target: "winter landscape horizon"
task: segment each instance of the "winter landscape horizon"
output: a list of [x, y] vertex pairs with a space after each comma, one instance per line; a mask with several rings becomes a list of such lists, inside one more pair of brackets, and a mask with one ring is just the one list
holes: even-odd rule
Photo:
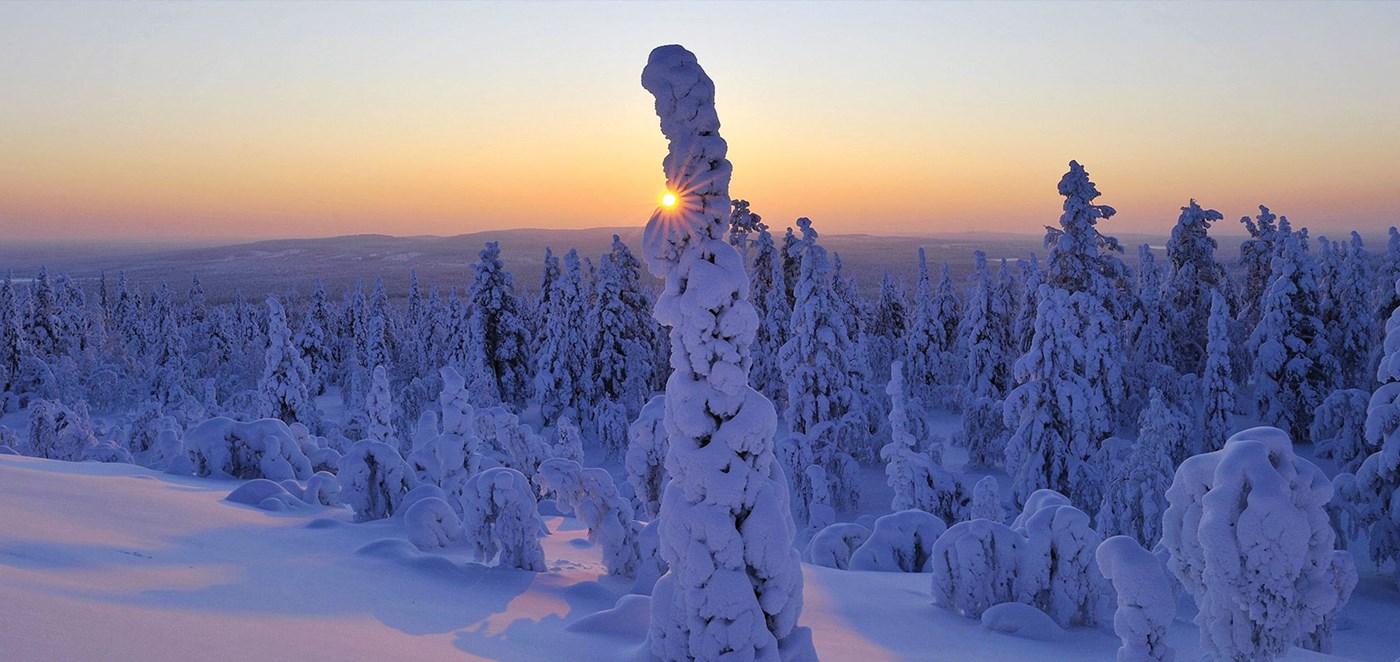
[[124, 3], [0, 2], [0, 660], [37, 660], [873, 660], [1400, 661], [1400, 130], [1400, 3], [877, 3], [835, 2]]

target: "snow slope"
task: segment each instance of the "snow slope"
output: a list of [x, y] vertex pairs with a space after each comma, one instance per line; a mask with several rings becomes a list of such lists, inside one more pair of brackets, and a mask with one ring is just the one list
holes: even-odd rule
[[[468, 562], [464, 546], [426, 555], [407, 542], [400, 519], [354, 524], [349, 510], [323, 507], [273, 514], [223, 500], [240, 482], [168, 476], [130, 465], [64, 462], [0, 455], [0, 660], [253, 659], [392, 659], [615, 660], [635, 658], [646, 632], [645, 599], [629, 598], [613, 609], [631, 582], [605, 576], [599, 549], [586, 542], [586, 530], [572, 518], [546, 517], [552, 534], [543, 540], [548, 572], [538, 573], [490, 568]], [[1112, 660], [1119, 643], [1109, 628], [1072, 628], [1053, 642], [1023, 639], [984, 630], [980, 623], [933, 607], [926, 575], [840, 571], [805, 565], [805, 606], [802, 622], [813, 629], [816, 647], [823, 660]], [[1342, 616], [1353, 626], [1338, 632], [1336, 659], [1295, 649], [1289, 659], [1394, 660], [1400, 648], [1387, 633], [1400, 628], [1400, 604], [1395, 587], [1367, 573]], [[1200, 659], [1189, 613], [1179, 613], [1167, 636], [1181, 661]]]

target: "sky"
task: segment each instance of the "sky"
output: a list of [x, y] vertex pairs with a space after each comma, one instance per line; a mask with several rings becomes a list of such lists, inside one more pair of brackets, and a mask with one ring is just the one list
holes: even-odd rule
[[1400, 217], [1400, 3], [839, 3], [456, 2], [452, 3], [32, 3], [0, 2], [0, 241], [311, 237], [365, 233], [450, 235], [511, 227], [580, 227], [643, 225], [663, 193], [665, 142], [639, 75], [653, 46], [677, 42], [691, 49], [717, 85], [717, 108], [735, 171], [730, 191], [779, 228], [807, 215], [822, 232], [926, 235], [971, 231], [1033, 232], [1059, 218], [1057, 183], [1071, 158], [1082, 162], [1119, 215], [1104, 226], [1108, 232], [1165, 234], [1190, 197], [1226, 214], [1225, 232], [1239, 233], [1238, 218], [1262, 204], [1318, 231], [1376, 233]]

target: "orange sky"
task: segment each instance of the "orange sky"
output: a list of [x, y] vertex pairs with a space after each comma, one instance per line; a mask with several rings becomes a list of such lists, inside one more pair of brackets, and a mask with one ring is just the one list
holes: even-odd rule
[[665, 144], [638, 76], [651, 46], [676, 41], [694, 50], [717, 84], [719, 112], [735, 169], [732, 191], [779, 227], [804, 214], [826, 231], [919, 234], [971, 230], [1033, 232], [1059, 215], [1055, 184], [1071, 157], [1084, 163], [1119, 214], [1110, 230], [1165, 233], [1190, 196], [1236, 220], [1262, 202], [1302, 224], [1328, 231], [1355, 227], [1371, 233], [1400, 219], [1400, 5], [1034, 4], [360, 4], [36, 4], [0, 3], [0, 232], [9, 240], [287, 237], [366, 233], [446, 235], [500, 227], [585, 227], [643, 224], [659, 196]]

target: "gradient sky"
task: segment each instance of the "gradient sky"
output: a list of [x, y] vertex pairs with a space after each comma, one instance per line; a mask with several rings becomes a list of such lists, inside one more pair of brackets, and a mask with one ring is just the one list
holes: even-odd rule
[[779, 228], [806, 214], [825, 232], [931, 233], [979, 230], [1030, 232], [1058, 218], [1057, 182], [1070, 158], [1081, 160], [1119, 214], [1108, 230], [1165, 233], [1190, 196], [1226, 214], [1228, 232], [1260, 202], [1320, 231], [1357, 227], [1371, 233], [1400, 218], [1400, 3], [1253, 4], [659, 3], [46, 3], [0, 2], [0, 236], [3, 240], [292, 237], [366, 233], [447, 235], [503, 227], [582, 227], [644, 224], [661, 191], [665, 143], [639, 76], [651, 47], [678, 42], [693, 50], [717, 85], [719, 113], [735, 167], [732, 191]]

